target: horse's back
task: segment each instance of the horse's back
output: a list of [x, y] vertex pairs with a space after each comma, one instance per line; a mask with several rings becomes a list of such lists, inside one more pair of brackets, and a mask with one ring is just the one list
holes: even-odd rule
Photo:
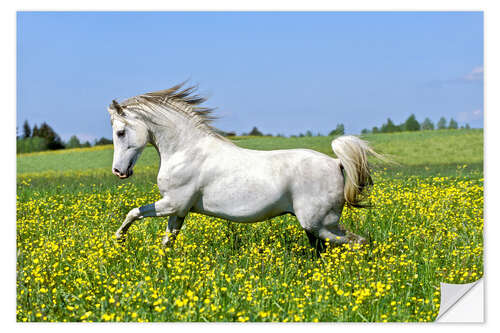
[[236, 221], [247, 222], [265, 219], [288, 212], [293, 213], [296, 202], [308, 200], [315, 204], [320, 203], [325, 204], [337, 198], [343, 191], [343, 179], [338, 160], [313, 150], [303, 149], [260, 151], [237, 148], [229, 151], [220, 153], [207, 161], [203, 170], [201, 195], [194, 206], [194, 210], [205, 214], [219, 216]]
[[343, 197], [343, 191], [344, 179], [340, 163], [340, 161], [317, 151], [306, 149], [293, 149], [282, 152], [283, 158], [287, 160], [287, 164], [289, 168], [288, 175], [290, 179], [290, 190], [295, 201], [299, 199], [310, 200], [307, 198], [313, 198], [317, 201], [327, 201], [336, 200]]

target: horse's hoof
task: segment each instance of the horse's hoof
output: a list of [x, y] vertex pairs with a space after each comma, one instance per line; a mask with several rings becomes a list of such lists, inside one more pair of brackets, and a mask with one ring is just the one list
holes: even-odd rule
[[368, 244], [368, 240], [367, 239], [363, 237], [359, 237], [358, 244], [363, 245], [364, 245]]
[[177, 236], [175, 233], [167, 232], [162, 241], [162, 244], [163, 248], [171, 247], [173, 246]]
[[172, 239], [166, 239], [165, 241], [165, 238], [162, 242], [162, 246], [163, 248], [172, 247], [174, 242], [174, 240]]
[[172, 240], [166, 242], [162, 242], [162, 246], [164, 249], [167, 248], [172, 248], [174, 244], [174, 241]]
[[355, 244], [363, 245], [368, 244], [368, 242], [365, 237], [360, 236], [348, 231], [346, 234], [347, 237], [350, 243]]
[[115, 238], [116, 242], [120, 243], [118, 244], [123, 244], [125, 241], [125, 236], [121, 234], [115, 234]]

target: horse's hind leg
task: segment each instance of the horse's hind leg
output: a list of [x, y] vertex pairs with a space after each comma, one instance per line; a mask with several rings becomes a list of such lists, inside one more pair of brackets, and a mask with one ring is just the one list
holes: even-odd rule
[[162, 244], [164, 247], [173, 245], [173, 241], [174, 242], [182, 227], [185, 218], [183, 217], [174, 216], [170, 216], [168, 221], [168, 225], [166, 231], [166, 233], [162, 241]]
[[320, 226], [318, 237], [325, 240], [328, 239], [332, 245], [339, 245], [347, 243], [352, 243], [365, 244], [366, 240], [364, 237], [357, 235], [347, 230], [339, 224], [340, 214], [332, 210], [326, 215]]
[[316, 251], [316, 253], [319, 257], [320, 253], [324, 252], [325, 248], [325, 242], [316, 236], [311, 232], [307, 230], [305, 230], [307, 236], [310, 244]]
[[367, 242], [364, 238], [346, 230], [339, 225], [340, 213], [330, 210], [323, 218], [319, 218], [307, 221], [307, 217], [299, 217], [299, 219], [308, 236], [310, 244], [320, 252], [324, 250], [323, 242], [327, 241], [333, 245], [340, 245], [348, 243], [358, 243], [362, 244]]

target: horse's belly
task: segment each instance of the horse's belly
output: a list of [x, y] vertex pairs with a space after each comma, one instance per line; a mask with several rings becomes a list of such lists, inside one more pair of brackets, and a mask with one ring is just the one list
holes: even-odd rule
[[270, 193], [241, 191], [226, 189], [227, 190], [210, 193], [204, 193], [195, 204], [191, 210], [195, 212], [226, 219], [237, 222], [256, 222], [265, 220], [288, 212], [292, 213], [293, 209], [291, 203], [284, 193]]

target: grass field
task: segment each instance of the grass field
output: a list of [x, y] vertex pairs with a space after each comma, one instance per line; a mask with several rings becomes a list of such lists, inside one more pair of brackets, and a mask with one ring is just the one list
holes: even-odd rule
[[[160, 197], [156, 184], [158, 158], [152, 146], [145, 149], [132, 178], [121, 181], [111, 174], [112, 146], [17, 155], [17, 321], [433, 321], [439, 311], [439, 282], [466, 283], [477, 280], [483, 273], [483, 130], [448, 130], [441, 131], [368, 135], [364, 137], [377, 151], [390, 155], [400, 165], [376, 165], [374, 177], [375, 185], [371, 193], [372, 209], [345, 209], [342, 220], [349, 229], [371, 239], [369, 245], [328, 248], [320, 259], [314, 255], [297, 220], [289, 215], [252, 225], [239, 224], [195, 214], [187, 216], [182, 232], [172, 248], [162, 249], [160, 244], [166, 225], [166, 218], [145, 219], [133, 225], [124, 244], [119, 246], [112, 238], [130, 208], [157, 201]], [[331, 155], [331, 137], [306, 137], [302, 138], [247, 138], [235, 141], [241, 146], [261, 150], [306, 147]]]

